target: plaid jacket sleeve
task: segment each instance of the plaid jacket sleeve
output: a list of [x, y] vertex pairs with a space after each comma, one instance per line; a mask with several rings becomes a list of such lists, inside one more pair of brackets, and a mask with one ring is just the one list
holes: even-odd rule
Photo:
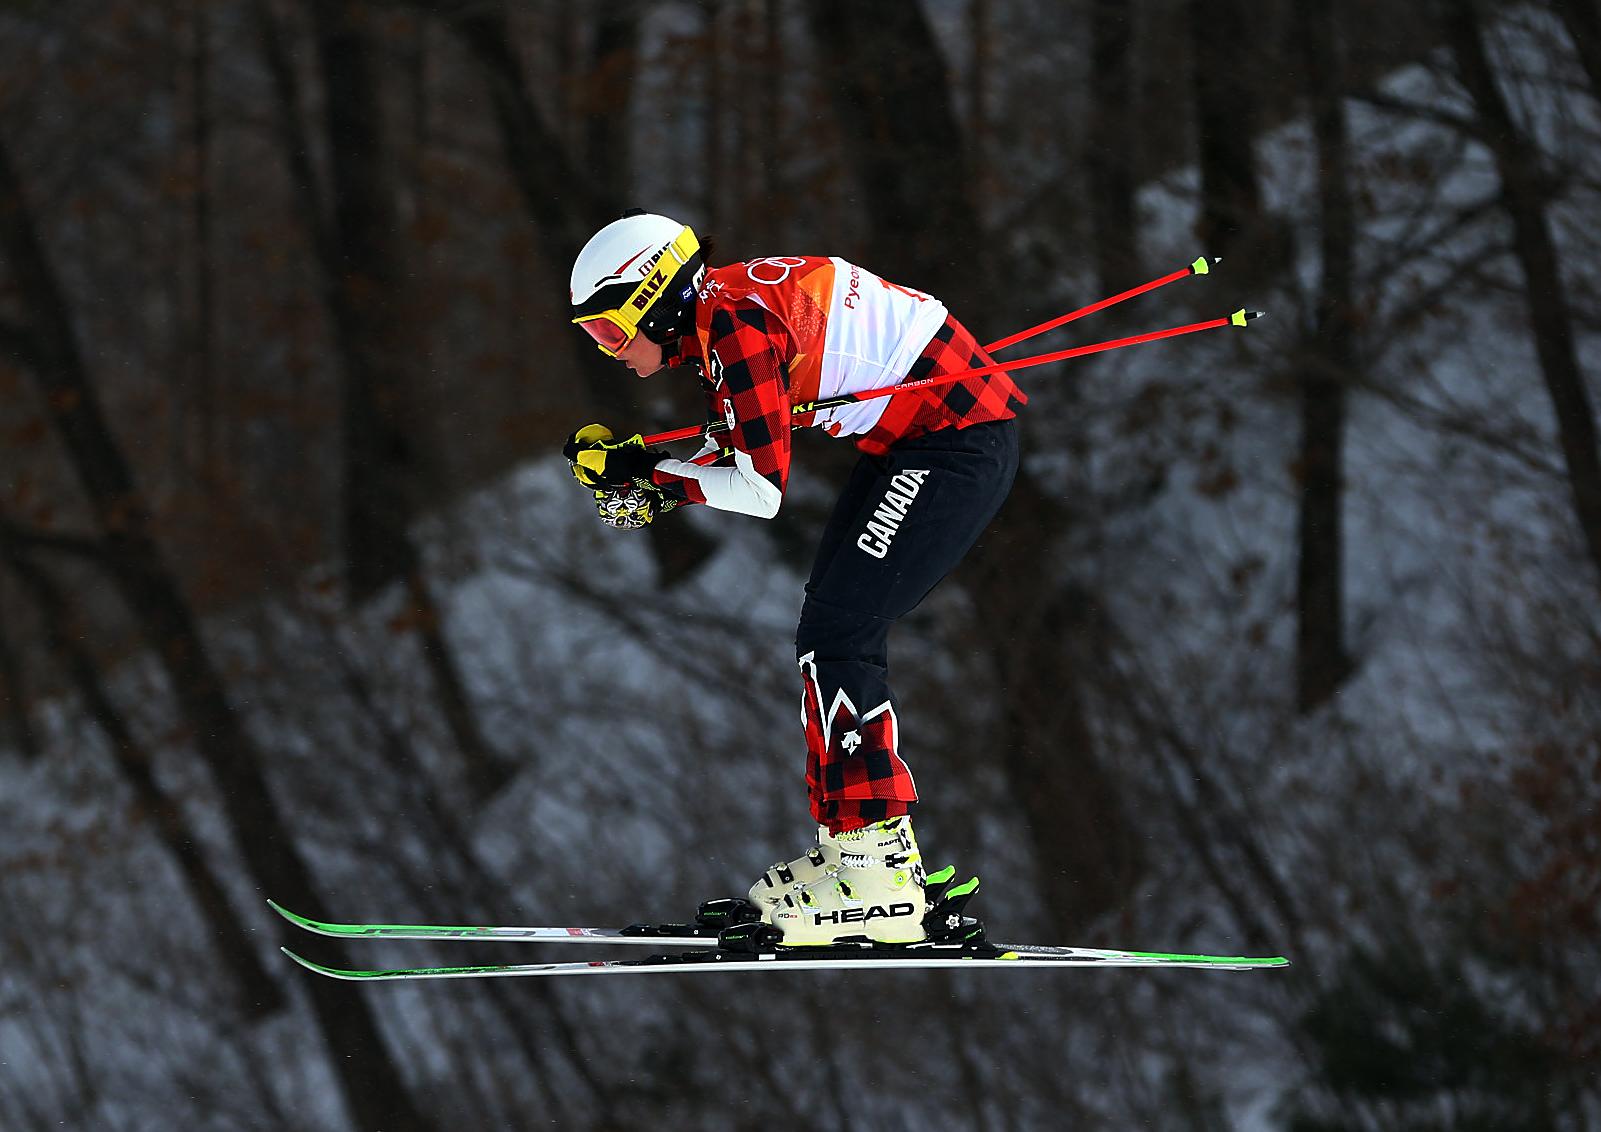
[[[726, 503], [729, 492], [744, 492], [777, 498], [786, 488], [791, 456], [788, 363], [794, 356], [794, 343], [783, 324], [754, 302], [740, 301], [720, 306], [712, 315], [705, 375], [710, 414], [728, 424], [726, 446], [705, 472], [680, 461], [666, 461], [652, 473], [655, 484], [692, 502]], [[727, 509], [748, 510], [736, 505]]]

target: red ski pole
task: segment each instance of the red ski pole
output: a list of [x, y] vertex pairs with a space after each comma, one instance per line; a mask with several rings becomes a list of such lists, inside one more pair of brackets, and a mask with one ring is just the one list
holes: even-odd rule
[[[861, 392], [847, 394], [793, 406], [792, 412], [797, 415], [951, 383], [982, 374], [1020, 369], [1226, 326], [1246, 326], [1249, 320], [1260, 317], [1261, 313], [1242, 309], [1229, 316], [1079, 347], [995, 363], [991, 365]], [[655, 434], [643, 438], [646, 446], [699, 437], [708, 426], [700, 425]]]
[[793, 407], [797, 414], [821, 410], [909, 391], [947, 384], [981, 374], [1025, 368], [1225, 326], [1245, 326], [1249, 320], [1260, 317], [1261, 313], [1242, 309], [1229, 316], [1108, 341], [1003, 362], [954, 373], [937, 375], [911, 382], [834, 397]]
[[1219, 258], [1208, 258], [1203, 256], [1198, 258], [1185, 268], [1025, 330], [1016, 333], [985, 346], [987, 353], [999, 350], [1083, 317], [1192, 275], [1209, 274], [1211, 267], [1220, 262]]

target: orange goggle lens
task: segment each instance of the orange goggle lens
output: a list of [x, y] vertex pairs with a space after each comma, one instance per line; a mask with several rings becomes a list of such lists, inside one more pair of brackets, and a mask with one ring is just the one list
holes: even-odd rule
[[637, 328], [627, 329], [605, 313], [574, 321], [587, 332], [606, 353], [615, 356], [630, 342], [637, 332]]

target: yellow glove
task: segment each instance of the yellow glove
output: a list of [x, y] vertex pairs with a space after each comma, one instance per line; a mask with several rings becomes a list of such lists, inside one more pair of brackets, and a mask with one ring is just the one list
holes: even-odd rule
[[563, 453], [570, 462], [576, 479], [585, 486], [594, 489], [624, 490], [638, 483], [649, 484], [651, 469], [668, 455], [665, 451], [648, 450], [639, 434], [620, 441], [614, 440], [612, 432], [603, 425], [591, 424], [576, 430], [563, 446]]

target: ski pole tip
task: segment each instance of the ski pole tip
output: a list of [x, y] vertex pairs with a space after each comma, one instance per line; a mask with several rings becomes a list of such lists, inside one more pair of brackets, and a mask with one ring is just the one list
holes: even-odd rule
[[1230, 321], [1232, 325], [1243, 327], [1246, 326], [1248, 321], [1263, 317], [1263, 312], [1257, 311], [1250, 311], [1242, 309], [1230, 316]]
[[1211, 267], [1221, 260], [1215, 259], [1210, 259], [1204, 255], [1195, 259], [1190, 266], [1190, 270], [1192, 274], [1208, 274]]

